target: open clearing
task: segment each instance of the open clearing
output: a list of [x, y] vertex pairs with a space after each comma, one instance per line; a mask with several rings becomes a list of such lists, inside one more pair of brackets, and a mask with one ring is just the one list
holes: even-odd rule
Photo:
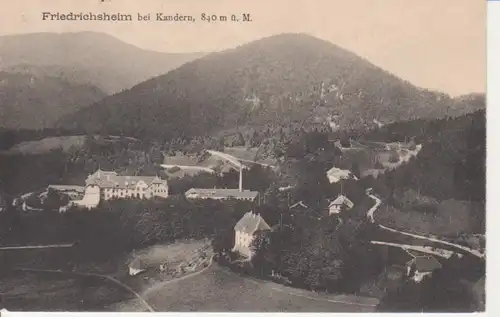
[[125, 300], [130, 298], [131, 294], [109, 282], [106, 282], [101, 279], [88, 277], [84, 278], [70, 277], [66, 275], [58, 274], [16, 273], [0, 279], [0, 293], [3, 298], [2, 307], [12, 311], [111, 311], [110, 304]]
[[[333, 295], [311, 292], [292, 288], [266, 281], [257, 280], [247, 277], [241, 276], [215, 264], [201, 273], [184, 279], [165, 282], [143, 292], [142, 296], [158, 311], [223, 311], [246, 312], [256, 311], [271, 312], [373, 312], [378, 301], [371, 298], [363, 298], [345, 295]], [[118, 308], [123, 311], [136, 311], [137, 307], [136, 302], [132, 301]]]
[[[72, 136], [58, 136], [48, 137], [38, 140], [23, 141], [15, 145], [6, 151], [2, 151], [2, 154], [41, 154], [60, 149], [64, 152], [68, 152], [71, 148], [79, 149], [83, 147], [85, 143], [85, 135], [74, 135]], [[140, 141], [132, 137], [100, 136], [96, 135], [93, 137], [98, 137], [102, 141], [111, 143], [123, 140], [134, 143]]]
[[442, 236], [455, 236], [459, 234], [471, 234], [481, 232], [481, 225], [479, 221], [479, 217], [480, 213], [484, 213], [484, 207], [479, 204], [453, 200], [447, 200], [438, 204], [436, 212], [427, 213], [415, 210], [401, 211], [391, 207], [382, 207], [376, 213], [375, 217], [380, 223], [389, 227], [405, 231], [423, 234], [432, 234]]

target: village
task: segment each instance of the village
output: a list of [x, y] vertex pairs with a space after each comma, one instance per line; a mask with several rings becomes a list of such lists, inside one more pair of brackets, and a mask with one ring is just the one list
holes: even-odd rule
[[[157, 176], [119, 175], [115, 172], [98, 169], [86, 179], [84, 186], [66, 185], [49, 185], [47, 189], [37, 195], [42, 205], [50, 190], [69, 197], [68, 202], [57, 210], [61, 213], [70, 212], [73, 208], [91, 210], [104, 201], [135, 199], [165, 199], [169, 197], [169, 188], [168, 181]], [[208, 150], [208, 159], [200, 163], [192, 162], [185, 163], [186, 159], [181, 156], [166, 158], [161, 167], [173, 173], [187, 173], [191, 175], [201, 172], [216, 173], [217, 169], [221, 171], [238, 170], [238, 188], [192, 188], [186, 191], [184, 195], [188, 200], [214, 200], [221, 201], [236, 200], [248, 202], [257, 207], [266, 199], [262, 192], [244, 189], [243, 171], [256, 164], [261, 164], [268, 168], [274, 168], [269, 164], [261, 163], [219, 151]], [[425, 277], [431, 276], [434, 271], [441, 269], [440, 259], [448, 259], [454, 256], [462, 257], [462, 251], [483, 259], [485, 254], [471, 248], [448, 242], [435, 237], [430, 237], [404, 232], [378, 224], [382, 230], [412, 237], [417, 241], [414, 245], [397, 241], [379, 241], [375, 238], [370, 242], [376, 246], [384, 246], [403, 250], [408, 256], [404, 263], [398, 264], [404, 268], [405, 277], [419, 284]], [[251, 260], [256, 251], [253, 243], [256, 235], [279, 229], [270, 226], [260, 214], [250, 209], [234, 226], [234, 246], [223, 253], [230, 252], [233, 263], [240, 265]], [[342, 189], [342, 182], [347, 180], [356, 181], [359, 179], [352, 171], [338, 168], [334, 166], [325, 173], [330, 184], [340, 184], [340, 191], [337, 196], [329, 199], [323, 216], [337, 218], [341, 223], [355, 204]], [[193, 256], [171, 272], [172, 277], [179, 273], [193, 272], [208, 266], [215, 254], [206, 251], [208, 247], [204, 244], [195, 253], [199, 256]], [[135, 276], [150, 270], [164, 273], [168, 269], [161, 259], [143, 259], [139, 255], [129, 259], [129, 276]], [[388, 161], [385, 167], [396, 168], [418, 154], [422, 145], [414, 145], [410, 148], [399, 144], [386, 144], [386, 150], [398, 149], [399, 159]], [[376, 213], [382, 202], [370, 188], [366, 188], [366, 196], [373, 200], [373, 204], [366, 212], [366, 221], [373, 224], [377, 223]], [[13, 204], [25, 212], [37, 212], [43, 209], [28, 205], [33, 192], [14, 199]], [[306, 214], [310, 208], [302, 201], [288, 201], [290, 212]], [[352, 142], [352, 146], [346, 148], [336, 141], [336, 146], [343, 152], [353, 151], [358, 147], [367, 146], [357, 142]], [[289, 185], [279, 187], [279, 192], [285, 193], [294, 187]], [[279, 272], [272, 271], [272, 277], [281, 276]], [[282, 221], [277, 228], [281, 229]]]

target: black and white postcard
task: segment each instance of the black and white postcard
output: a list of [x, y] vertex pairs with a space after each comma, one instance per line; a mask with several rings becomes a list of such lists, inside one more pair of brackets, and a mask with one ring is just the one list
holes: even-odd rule
[[267, 0], [242, 1], [216, 0], [0, 0], [0, 308], [9, 312], [351, 312], [485, 312], [486, 244], [486, 2], [477, 0], [378, 0]]

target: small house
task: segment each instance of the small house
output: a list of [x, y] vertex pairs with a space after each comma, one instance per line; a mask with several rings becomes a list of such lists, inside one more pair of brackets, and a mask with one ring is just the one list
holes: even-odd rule
[[435, 257], [431, 256], [416, 256], [410, 261], [406, 264], [407, 270], [407, 276], [411, 279], [418, 283], [422, 281], [426, 276], [430, 276], [436, 270], [442, 268], [441, 264], [437, 261]]
[[269, 231], [272, 229], [261, 216], [250, 211], [243, 216], [234, 227], [235, 233], [235, 244], [232, 250], [233, 252], [237, 252], [242, 255], [248, 258], [252, 258], [252, 252], [250, 247], [252, 242], [254, 238], [254, 234], [259, 231]]
[[145, 262], [139, 258], [135, 258], [129, 265], [129, 274], [130, 276], [134, 276], [139, 274], [147, 270], [147, 266]]
[[330, 203], [328, 207], [330, 215], [334, 214], [338, 214], [343, 211], [352, 209], [354, 207], [354, 203], [352, 201], [342, 194], [336, 198], [336, 199], [331, 202]]

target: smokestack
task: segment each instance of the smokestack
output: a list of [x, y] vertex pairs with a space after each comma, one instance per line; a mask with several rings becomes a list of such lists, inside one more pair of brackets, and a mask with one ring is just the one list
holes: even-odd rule
[[240, 165], [240, 169], [239, 182], [239, 192], [242, 192], [243, 190], [242, 182], [243, 174], [243, 167], [244, 166]]

